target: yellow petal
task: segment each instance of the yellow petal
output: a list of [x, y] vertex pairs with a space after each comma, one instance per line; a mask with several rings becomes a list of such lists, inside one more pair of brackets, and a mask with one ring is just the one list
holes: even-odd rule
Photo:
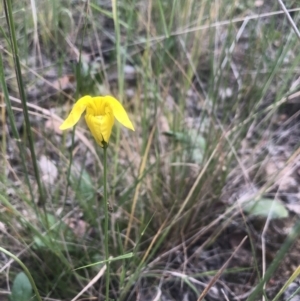
[[124, 108], [120, 102], [118, 100], [111, 96], [105, 96], [103, 97], [94, 97], [93, 99], [97, 102], [102, 105], [103, 103], [104, 102], [109, 105], [112, 110], [114, 117], [124, 126], [134, 131], [134, 128]]
[[72, 127], [78, 122], [82, 114], [85, 110], [87, 106], [91, 101], [92, 97], [90, 96], [84, 96], [77, 101], [73, 107], [69, 115], [59, 128], [60, 130], [64, 130]]
[[101, 133], [101, 122], [97, 118], [90, 114], [86, 114], [85, 117], [86, 123], [92, 134], [97, 143], [102, 147], [103, 147], [103, 137]]
[[101, 123], [101, 133], [103, 137], [104, 141], [108, 143], [109, 140], [111, 135], [113, 124], [114, 126], [114, 116], [111, 114], [113, 113], [108, 113], [101, 117], [96, 117], [100, 119]]
[[107, 143], [108, 143], [110, 138], [112, 129], [114, 122], [114, 118], [111, 114], [107, 114], [103, 116], [95, 116], [88, 114], [85, 117], [86, 122], [93, 136], [98, 144], [102, 147], [103, 147], [103, 141]]

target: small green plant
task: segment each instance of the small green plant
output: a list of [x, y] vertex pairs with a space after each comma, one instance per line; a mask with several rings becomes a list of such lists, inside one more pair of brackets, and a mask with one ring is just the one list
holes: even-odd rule
[[28, 278], [24, 272], [19, 272], [16, 276], [13, 282], [12, 288], [11, 291], [11, 295], [9, 295], [9, 300], [12, 301], [29, 301], [34, 300], [33, 288], [32, 287], [30, 282]]
[[243, 210], [250, 215], [254, 216], [269, 217], [272, 219], [277, 218], [284, 218], [288, 217], [288, 211], [284, 205], [283, 204], [283, 203], [275, 199], [274, 200], [266, 198], [257, 198], [259, 199], [254, 199], [244, 202], [246, 203], [241, 206], [243, 206]]

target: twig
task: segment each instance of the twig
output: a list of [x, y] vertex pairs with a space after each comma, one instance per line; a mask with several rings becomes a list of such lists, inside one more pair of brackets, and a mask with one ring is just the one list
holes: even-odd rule
[[199, 301], [203, 300], [206, 295], [210, 289], [216, 282], [219, 278], [233, 257], [241, 247], [247, 238], [247, 236], [245, 236], [243, 240], [241, 242], [237, 247], [230, 257], [224, 264], [221, 268], [216, 274], [211, 281], [203, 291], [199, 297], [197, 301]]
[[104, 273], [106, 269], [106, 265], [104, 265], [95, 277], [80, 291], [71, 301], [75, 301], [85, 292], [99, 280], [99, 279]]
[[282, 8], [292, 27], [299, 39], [300, 41], [300, 33], [295, 23], [285, 6], [283, 2], [281, 1], [283, 0], [278, 0], [278, 1]]

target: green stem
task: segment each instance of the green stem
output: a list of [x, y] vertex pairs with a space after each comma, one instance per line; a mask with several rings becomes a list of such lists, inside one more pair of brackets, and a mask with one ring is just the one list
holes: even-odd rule
[[26, 183], [28, 187], [29, 191], [37, 216], [39, 216], [39, 213], [36, 204], [36, 202], [34, 202], [34, 196], [31, 184], [29, 179], [27, 166], [26, 165], [25, 153], [24, 147], [20, 138], [16, 124], [13, 111], [12, 108], [7, 87], [5, 80], [4, 69], [2, 57], [1, 53], [0, 55], [0, 87], [2, 87], [2, 89], [4, 96], [6, 107], [7, 112], [13, 136], [16, 141], [19, 151], [20, 156], [23, 167], [25, 178]]
[[[113, 17], [115, 32], [115, 38], [116, 56], [117, 60], [118, 80], [118, 98], [121, 103], [123, 103], [123, 99], [124, 79], [124, 70], [122, 60], [121, 41], [120, 28], [118, 14], [118, 1], [116, 0], [112, 0], [112, 9]], [[114, 157], [114, 168], [113, 173], [114, 177], [113, 182], [114, 187], [112, 192], [112, 196], [116, 195], [115, 194], [115, 187], [117, 180], [118, 157], [118, 150], [120, 146], [120, 128], [119, 125], [116, 129], [116, 149]]]
[[[75, 99], [79, 100], [78, 99], [80, 93], [82, 89], [82, 54], [83, 40], [86, 35], [87, 23], [87, 22], [86, 18], [85, 18], [83, 30], [83, 36], [82, 34], [79, 52], [79, 60], [76, 67], [76, 73], [75, 71], [76, 77], [76, 82], [77, 82], [75, 94]], [[67, 199], [69, 195], [68, 193], [70, 184], [71, 184], [71, 178], [70, 180], [71, 175], [71, 171], [73, 159], [73, 154], [72, 150], [74, 149], [75, 137], [75, 132], [76, 126], [74, 126], [72, 132], [72, 138], [69, 164], [67, 172], [67, 185], [66, 185], [64, 201], [63, 206], [65, 206]]]
[[110, 273], [109, 250], [108, 247], [108, 225], [109, 221], [108, 212], [107, 188], [107, 144], [105, 144], [104, 147], [104, 174], [103, 178], [104, 196], [104, 201], [105, 221], [104, 231], [105, 239], [104, 243], [105, 245], [105, 250], [106, 270], [106, 301], [109, 301], [109, 293]]
[[0, 251], [14, 259], [22, 268], [24, 272], [28, 278], [34, 291], [36, 295], [36, 297], [38, 301], [42, 301], [42, 300], [39, 293], [34, 281], [28, 269], [27, 268], [20, 259], [13, 254], [6, 250], [1, 247], [0, 246]]
[[[45, 199], [44, 190], [40, 180], [39, 172], [38, 167], [37, 160], [34, 147], [34, 141], [31, 129], [31, 126], [29, 117], [27, 104], [22, 76], [21, 68], [18, 51], [17, 41], [15, 31], [11, 0], [4, 0], [4, 9], [7, 23], [9, 30], [12, 50], [14, 61], [16, 76], [18, 84], [18, 87], [22, 104], [24, 117], [27, 136], [29, 142], [29, 146], [32, 159], [33, 167], [38, 188], [39, 192], [40, 202], [43, 206], [45, 211]], [[46, 219], [47, 222], [47, 216]]]

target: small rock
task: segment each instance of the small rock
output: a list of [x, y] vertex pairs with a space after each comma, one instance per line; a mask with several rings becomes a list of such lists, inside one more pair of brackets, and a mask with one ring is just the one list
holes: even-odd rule
[[39, 166], [41, 170], [42, 176], [42, 180], [46, 183], [52, 185], [53, 185], [56, 179], [57, 179], [58, 173], [57, 169], [53, 162], [46, 157], [47, 156], [42, 155], [39, 161]]

